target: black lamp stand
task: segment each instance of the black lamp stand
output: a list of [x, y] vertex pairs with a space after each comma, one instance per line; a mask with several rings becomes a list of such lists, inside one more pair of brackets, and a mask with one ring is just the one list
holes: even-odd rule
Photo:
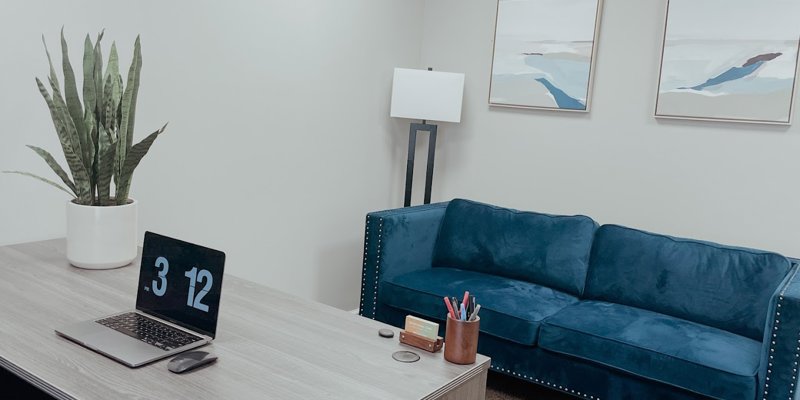
[[424, 204], [430, 204], [432, 183], [434, 164], [435, 149], [437, 132], [437, 125], [433, 124], [427, 124], [427, 121], [423, 120], [422, 123], [411, 123], [409, 137], [407, 164], [405, 186], [405, 194], [404, 207], [409, 207], [411, 203], [412, 186], [414, 163], [415, 157], [417, 132], [421, 131], [425, 131], [429, 132], [429, 140], [424, 200]]

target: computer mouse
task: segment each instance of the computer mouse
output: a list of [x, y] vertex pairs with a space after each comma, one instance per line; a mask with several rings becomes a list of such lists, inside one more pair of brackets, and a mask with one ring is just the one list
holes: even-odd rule
[[201, 366], [215, 362], [217, 360], [217, 356], [204, 351], [192, 351], [180, 354], [171, 360], [170, 361], [167, 366], [170, 371], [174, 373], [182, 373], [193, 370]]

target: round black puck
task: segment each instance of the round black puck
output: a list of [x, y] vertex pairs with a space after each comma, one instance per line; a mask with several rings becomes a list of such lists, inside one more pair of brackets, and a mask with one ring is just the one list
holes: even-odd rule
[[379, 333], [379, 336], [386, 338], [391, 338], [394, 336], [394, 332], [392, 330], [388, 329], [380, 329], [378, 333]]
[[408, 351], [398, 351], [394, 353], [393, 352], [392, 357], [397, 361], [407, 363], [412, 363], [420, 360], [420, 356], [414, 352]]

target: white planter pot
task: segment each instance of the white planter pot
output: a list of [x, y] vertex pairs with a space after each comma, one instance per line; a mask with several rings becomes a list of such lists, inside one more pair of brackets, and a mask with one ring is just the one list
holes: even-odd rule
[[71, 200], [67, 204], [67, 259], [73, 266], [89, 269], [107, 269], [121, 267], [129, 264], [137, 257], [137, 203], [134, 199], [129, 204], [118, 206], [88, 206], [75, 204]]

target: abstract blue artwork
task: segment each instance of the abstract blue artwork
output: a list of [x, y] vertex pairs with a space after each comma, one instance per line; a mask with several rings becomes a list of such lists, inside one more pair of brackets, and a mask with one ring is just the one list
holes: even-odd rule
[[596, 38], [602, 6], [602, 0], [498, 0], [496, 28], [489, 100], [489, 105], [576, 111], [588, 111], [596, 46]]
[[669, 0], [666, 21], [655, 117], [716, 120], [757, 123], [790, 124], [796, 80], [800, 25], [796, 22], [800, 16], [800, 2], [789, 0]]

